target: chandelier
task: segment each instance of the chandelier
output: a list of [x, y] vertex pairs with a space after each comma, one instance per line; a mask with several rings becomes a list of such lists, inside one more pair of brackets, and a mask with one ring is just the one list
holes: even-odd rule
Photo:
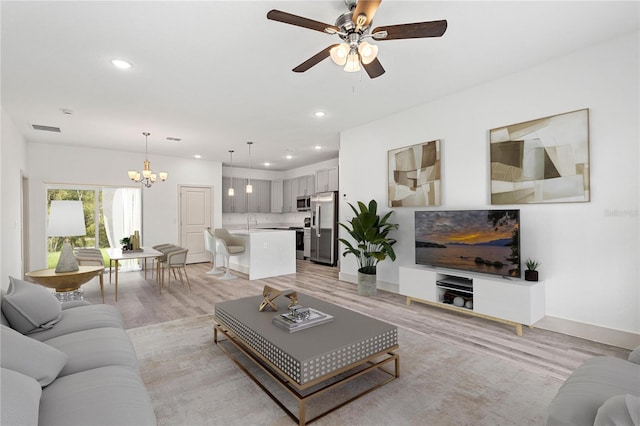
[[[148, 136], [151, 134], [148, 132], [141, 133], [145, 136], [145, 156], [144, 167], [142, 173], [135, 170], [129, 170], [128, 175], [131, 180], [137, 183], [142, 183], [145, 187], [150, 188], [155, 181], [156, 183], [157, 175], [153, 173], [150, 167], [150, 163], [148, 160]], [[167, 172], [159, 172], [158, 175], [163, 182], [167, 180], [168, 174]]]

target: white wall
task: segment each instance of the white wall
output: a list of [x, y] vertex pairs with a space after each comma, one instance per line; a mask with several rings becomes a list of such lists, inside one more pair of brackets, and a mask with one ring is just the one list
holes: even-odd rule
[[[30, 215], [29, 219], [31, 227], [30, 250], [31, 267], [34, 269], [46, 267], [46, 196], [47, 184], [84, 184], [114, 186], [131, 186], [132, 182], [128, 179], [127, 171], [131, 169], [141, 170], [145, 155], [118, 151], [29, 143], [27, 149], [30, 178]], [[143, 228], [141, 233], [144, 245], [151, 246], [166, 242], [179, 243], [178, 210], [178, 185], [210, 186], [214, 187], [213, 226], [221, 226], [222, 221], [220, 188], [222, 172], [221, 162], [217, 162], [151, 155], [149, 159], [153, 170], [165, 170], [170, 173], [166, 182], [158, 182], [150, 188], [143, 188]]]
[[[629, 35], [447, 97], [342, 133], [340, 155], [341, 193], [346, 195], [340, 206], [341, 221], [349, 220], [351, 211], [345, 202], [377, 200], [383, 211], [387, 211], [387, 150], [437, 139], [442, 140], [442, 209], [465, 208], [490, 208], [488, 131], [492, 128], [584, 108], [590, 109], [590, 156], [592, 197], [589, 203], [516, 205], [521, 211], [521, 258], [533, 257], [543, 262], [539, 273], [546, 284], [546, 313], [551, 316], [634, 333], [640, 332], [639, 238], [640, 234], [639, 183], [639, 33]], [[398, 266], [414, 264], [413, 208], [396, 208], [393, 218], [399, 225], [396, 263], [385, 260], [378, 268], [379, 279], [394, 284], [398, 283]], [[353, 277], [357, 269], [353, 256], [342, 258], [341, 277]], [[438, 84], [426, 79], [424, 84]]]
[[0, 177], [1, 198], [0, 205], [0, 245], [1, 249], [0, 272], [0, 287], [8, 288], [8, 276], [22, 277], [22, 238], [21, 201], [22, 176], [26, 169], [26, 143], [19, 133], [15, 124], [2, 107], [1, 112]]

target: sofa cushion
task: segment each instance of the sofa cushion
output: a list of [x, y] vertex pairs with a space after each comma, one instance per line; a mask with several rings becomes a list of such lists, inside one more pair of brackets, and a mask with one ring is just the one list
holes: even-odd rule
[[629, 394], [640, 397], [640, 365], [622, 359], [611, 357], [596, 357], [586, 361], [574, 371], [560, 388], [558, 393], [549, 406], [547, 424], [548, 426], [561, 425], [593, 425], [598, 409], [611, 397], [622, 394]]
[[12, 328], [24, 334], [30, 333], [42, 329], [48, 329], [54, 326], [61, 318], [62, 314], [62, 310], [59, 302], [51, 292], [44, 287], [11, 277], [10, 282], [7, 292], [2, 299], [2, 310], [9, 322]]
[[43, 342], [66, 354], [70, 358], [58, 376], [64, 376], [95, 368], [114, 365], [127, 366], [137, 371], [138, 365], [137, 355], [129, 337], [123, 329], [110, 327], [106, 327], [72, 333], [56, 337]]
[[151, 401], [143, 383], [135, 370], [128, 367], [116, 366], [109, 366], [60, 377], [49, 386], [43, 389], [40, 405], [39, 425], [61, 425], [134, 425], [139, 426], [157, 424]]
[[2, 408], [0, 411], [0, 424], [5, 425], [34, 425], [38, 424], [39, 406], [42, 389], [38, 382], [31, 377], [9, 369], [0, 368], [0, 404]]
[[98, 328], [107, 327], [124, 328], [121, 316], [115, 307], [109, 305], [99, 304], [92, 305], [78, 306], [62, 310], [62, 318], [53, 328], [30, 334], [29, 336], [40, 341], [47, 340], [70, 333]]
[[594, 424], [594, 426], [625, 425], [636, 425], [640, 424], [640, 397], [627, 394], [625, 395], [618, 395], [610, 398], [598, 409]]
[[31, 377], [39, 382], [41, 386], [46, 386], [52, 382], [59, 374], [65, 365], [68, 359], [66, 354], [55, 348], [24, 335], [6, 326], [0, 326], [0, 364], [2, 368], [9, 369]]

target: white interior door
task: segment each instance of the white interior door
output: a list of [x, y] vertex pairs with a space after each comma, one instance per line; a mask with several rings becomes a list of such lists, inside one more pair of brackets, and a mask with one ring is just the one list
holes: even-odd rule
[[212, 221], [212, 199], [213, 187], [185, 186], [180, 186], [179, 196], [180, 214], [180, 245], [189, 249], [187, 259], [187, 263], [198, 263], [210, 261], [209, 255], [205, 248], [203, 232], [205, 228], [211, 227]]

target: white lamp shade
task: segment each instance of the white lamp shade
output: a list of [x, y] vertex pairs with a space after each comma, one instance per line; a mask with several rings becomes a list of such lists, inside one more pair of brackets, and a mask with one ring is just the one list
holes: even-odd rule
[[234, 188], [233, 187], [229, 187], [231, 188], [228, 188], [228, 196], [234, 196], [235, 194]]
[[247, 184], [246, 187], [246, 193], [251, 193], [253, 192], [253, 188], [252, 184]]
[[350, 53], [348, 56], [346, 64], [344, 68], [345, 72], [356, 72], [360, 71], [360, 64], [359, 60], [358, 55], [357, 53]]
[[370, 44], [366, 41], [362, 41], [358, 47], [358, 51], [360, 54], [361, 60], [363, 64], [368, 64], [372, 62], [376, 58], [378, 51], [378, 46]]
[[159, 176], [162, 181], [166, 181], [166, 180], [168, 177], [168, 172], [165, 172], [161, 171], [160, 173], [159, 171]]
[[55, 237], [82, 236], [86, 235], [86, 230], [82, 202], [69, 200], [51, 200], [47, 232], [48, 236]]
[[343, 66], [347, 61], [347, 57], [349, 53], [350, 48], [347, 43], [342, 43], [330, 49], [330, 56], [333, 61], [338, 65]]

